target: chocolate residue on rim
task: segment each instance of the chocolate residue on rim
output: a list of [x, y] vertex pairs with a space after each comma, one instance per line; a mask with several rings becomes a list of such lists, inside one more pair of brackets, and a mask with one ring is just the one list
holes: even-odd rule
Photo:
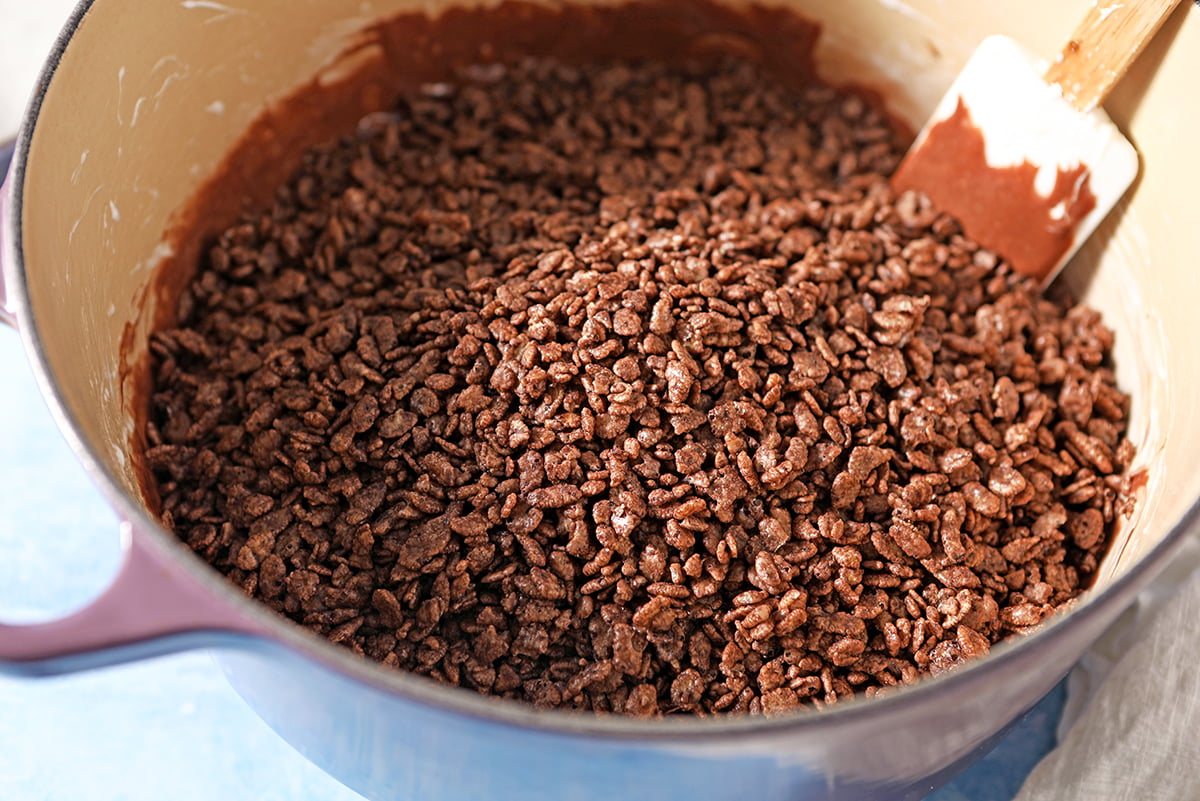
[[1094, 209], [1096, 200], [1089, 186], [1090, 170], [1082, 164], [1065, 171], [1059, 170], [1052, 192], [1046, 197], [1035, 190], [1038, 167], [1026, 161], [1017, 166], [997, 167], [988, 164], [984, 137], [961, 98], [954, 114], [930, 128], [924, 144], [910, 152], [891, 181], [897, 190], [920, 189], [938, 206], [951, 209], [967, 235], [1008, 259], [1019, 273], [1045, 280], [1074, 243], [1076, 226]]
[[[406, 91], [451, 78], [457, 69], [473, 64], [509, 62], [528, 57], [547, 57], [574, 64], [646, 59], [668, 64], [711, 63], [730, 53], [758, 63], [784, 85], [799, 86], [816, 74], [813, 57], [820, 27], [786, 9], [750, 5], [735, 9], [704, 0], [638, 0], [618, 6], [565, 5], [554, 9], [536, 3], [509, 0], [490, 8], [453, 8], [432, 16], [424, 12], [406, 13], [380, 22], [358, 34], [332, 66], [259, 116], [185, 208], [174, 216], [165, 237], [175, 254], [162, 262], [147, 288], [143, 308], [153, 316], [150, 331], [171, 327], [177, 320], [178, 297], [195, 276], [200, 259], [219, 233], [249, 211], [267, 208], [277, 187], [296, 171], [304, 151], [350, 130], [364, 115], [392, 108]], [[127, 407], [136, 422], [129, 449], [146, 506], [157, 513], [160, 502], [142, 458], [151, 387], [148, 354], [135, 348], [139, 328], [131, 322], [122, 337], [120, 374]]]

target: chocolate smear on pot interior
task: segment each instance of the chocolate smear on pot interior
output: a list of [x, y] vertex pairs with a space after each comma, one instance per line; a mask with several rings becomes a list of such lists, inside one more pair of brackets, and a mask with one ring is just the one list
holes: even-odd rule
[[1120, 480], [1134, 450], [1124, 436], [1128, 403], [1108, 366], [1113, 337], [1095, 311], [1041, 293], [915, 193], [896, 194], [887, 183], [904, 150], [873, 105], [814, 82], [786, 88], [743, 59], [692, 68], [640, 62], [575, 67], [548, 59], [463, 68], [455, 79], [406, 94], [392, 114], [369, 116], [337, 142], [311, 150], [269, 209], [223, 231], [181, 300], [179, 325], [156, 333], [147, 456], [167, 527], [251, 596], [330, 640], [391, 667], [538, 706], [645, 715], [783, 712], [886, 691], [986, 654], [993, 643], [1031, 629], [1089, 585], [1121, 507]]

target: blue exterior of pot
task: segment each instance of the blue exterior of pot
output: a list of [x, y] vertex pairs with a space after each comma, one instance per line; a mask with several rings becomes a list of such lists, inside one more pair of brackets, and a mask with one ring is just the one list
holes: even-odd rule
[[1017, 644], [973, 669], [931, 681], [888, 698], [845, 704], [831, 712], [800, 714], [775, 719], [641, 722], [616, 719], [606, 721], [560, 712], [540, 713], [477, 697], [465, 690], [437, 687], [437, 695], [454, 697], [456, 709], [438, 705], [429, 694], [399, 693], [370, 679], [375, 669], [365, 664], [351, 676], [344, 667], [261, 640], [215, 654], [233, 687], [271, 727], [315, 764], [373, 801], [541, 801], [545, 799], [659, 801], [911, 801], [920, 800], [990, 750], [1003, 733], [1057, 683], [1112, 617], [1099, 609], [1046, 637]]

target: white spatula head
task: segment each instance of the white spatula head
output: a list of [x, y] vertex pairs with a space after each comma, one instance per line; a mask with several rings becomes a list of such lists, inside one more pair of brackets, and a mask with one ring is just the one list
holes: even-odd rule
[[893, 185], [900, 191], [919, 189], [944, 211], [959, 219], [967, 236], [1008, 259], [1017, 271], [1049, 282], [1119, 200], [1138, 175], [1138, 153], [1102, 110], [1080, 112], [1064, 99], [1059, 88], [1044, 81], [1046, 65], [1008, 37], [994, 36], [984, 41], [949, 90], [893, 177]]

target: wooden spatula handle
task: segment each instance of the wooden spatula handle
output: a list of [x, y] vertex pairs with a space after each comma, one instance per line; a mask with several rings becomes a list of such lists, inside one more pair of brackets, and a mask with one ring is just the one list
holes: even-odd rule
[[1045, 76], [1047, 83], [1058, 84], [1065, 98], [1078, 110], [1086, 112], [1099, 106], [1170, 14], [1182, 0], [1093, 0], [1091, 8]]

